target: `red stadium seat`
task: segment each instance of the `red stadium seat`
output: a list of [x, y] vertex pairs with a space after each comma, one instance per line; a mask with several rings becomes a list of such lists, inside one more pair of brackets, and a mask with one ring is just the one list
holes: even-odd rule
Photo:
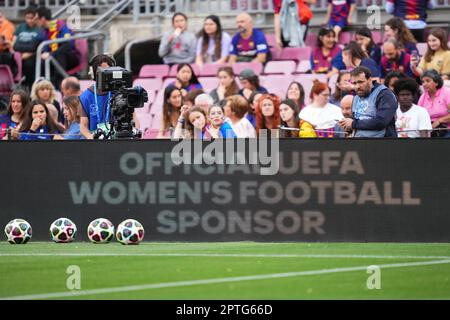
[[229, 66], [229, 64], [221, 64], [209, 63], [205, 63], [200, 69], [199, 75], [198, 73], [197, 76], [204, 76], [202, 77], [209, 76], [216, 76], [218, 72], [218, 69], [225, 66]]
[[296, 68], [296, 62], [293, 60], [284, 60], [282, 61], [269, 61], [266, 65], [264, 69], [264, 74], [285, 74], [289, 75], [295, 72]]
[[14, 79], [11, 71], [9, 66], [7, 65], [0, 65], [0, 96], [9, 96], [12, 92], [13, 91]]
[[66, 72], [70, 75], [74, 75], [82, 70], [87, 69], [88, 65], [88, 43], [86, 39], [76, 39], [75, 41], [74, 39], [76, 49], [77, 49], [80, 54], [79, 58], [80, 58], [78, 66]]
[[344, 31], [345, 32], [340, 32], [339, 37], [339, 39], [338, 43], [340, 44], [344, 44], [344, 45], [348, 44], [351, 40], [352, 38], [352, 34], [350, 32]]
[[294, 77], [291, 75], [268, 75], [266, 76], [261, 78], [261, 85], [266, 88], [269, 92], [275, 94], [281, 98], [283, 100], [286, 95], [286, 93], [290, 83], [293, 81]]
[[305, 44], [308, 47], [315, 47], [317, 44], [317, 37], [316, 33], [308, 32], [306, 37]]
[[309, 60], [312, 50], [310, 47], [286, 47], [288, 48], [283, 48], [279, 59], [282, 60], [294, 60], [298, 61], [305, 60]]
[[[176, 77], [177, 73], [177, 69], [178, 65], [174, 64], [171, 68], [168, 76], [171, 77]], [[190, 64], [194, 72], [198, 77], [200, 73], [200, 69], [198, 65], [196, 64]]]
[[133, 82], [133, 86], [137, 86], [138, 85], [142, 86], [145, 90], [150, 91], [156, 91], [161, 89], [162, 85], [162, 79], [160, 78], [138, 78]]
[[310, 71], [311, 69], [311, 64], [310, 60], [303, 60], [301, 61], [300, 61], [296, 69], [295, 73], [306, 73]]
[[233, 70], [235, 74], [235, 75], [239, 75], [242, 70], [247, 69], [252, 69], [255, 73], [255, 74], [259, 75], [262, 73], [263, 65], [259, 62], [239, 62], [241, 63], [236, 63], [232, 65]]
[[21, 53], [19, 52], [15, 52], [14, 55], [14, 60], [16, 61], [17, 67], [17, 74], [14, 80], [16, 81], [14, 82], [20, 82], [20, 81], [22, 78], [22, 62]]
[[219, 84], [219, 79], [216, 77], [200, 77], [199, 80], [205, 92], [208, 93], [215, 89]]
[[270, 48], [270, 52], [272, 57], [272, 60], [280, 60], [281, 50], [280, 48]]
[[170, 70], [169, 66], [164, 64], [159, 64], [161, 65], [143, 65], [140, 70], [139, 74], [139, 78], [151, 78], [155, 77], [156, 78], [162, 78], [168, 76]]

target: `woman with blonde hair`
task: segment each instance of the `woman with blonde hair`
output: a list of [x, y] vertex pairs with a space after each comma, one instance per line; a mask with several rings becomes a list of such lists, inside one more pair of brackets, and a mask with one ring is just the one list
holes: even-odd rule
[[60, 140], [64, 139], [69, 140], [79, 140], [84, 138], [80, 131], [80, 116], [81, 104], [79, 98], [76, 96], [68, 96], [63, 99], [63, 113], [66, 120], [65, 125], [64, 136], [55, 136], [54, 139], [56, 140]]
[[58, 114], [58, 122], [64, 123], [64, 118], [61, 109], [60, 103], [56, 99], [55, 92], [55, 88], [52, 83], [44, 78], [40, 78], [33, 85], [31, 91], [31, 100], [40, 100], [48, 106], [50, 104], [56, 107]]

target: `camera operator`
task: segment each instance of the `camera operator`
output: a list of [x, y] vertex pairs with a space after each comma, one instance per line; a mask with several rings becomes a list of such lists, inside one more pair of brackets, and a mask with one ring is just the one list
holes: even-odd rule
[[[87, 139], [93, 139], [94, 137], [93, 132], [101, 128], [105, 133], [110, 130], [109, 117], [111, 111], [110, 100], [112, 92], [101, 92], [97, 87], [95, 82], [94, 84], [83, 92], [80, 97], [82, 109], [80, 113], [80, 133]], [[99, 54], [91, 59], [89, 63], [90, 67], [90, 74], [94, 81], [97, 82], [97, 68], [106, 68], [116, 66], [116, 62], [112, 56], [104, 54]], [[139, 128], [139, 123], [136, 114], [133, 112], [133, 117], [136, 127]]]

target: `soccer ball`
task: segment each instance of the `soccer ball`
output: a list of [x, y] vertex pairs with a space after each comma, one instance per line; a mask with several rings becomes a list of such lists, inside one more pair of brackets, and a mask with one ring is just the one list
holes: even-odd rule
[[98, 218], [90, 223], [87, 230], [88, 236], [91, 242], [96, 243], [107, 243], [111, 241], [114, 235], [114, 225], [107, 219], [102, 218]]
[[117, 228], [116, 237], [119, 242], [125, 245], [128, 244], [139, 244], [143, 240], [144, 236], [144, 229], [141, 223], [135, 220], [131, 219], [127, 219], [119, 224]]
[[26, 220], [20, 219], [14, 219], [7, 224], [5, 228], [5, 232], [7, 239], [10, 244], [25, 244], [31, 239], [32, 235], [32, 229], [30, 224]]
[[66, 243], [71, 242], [75, 239], [77, 229], [75, 224], [69, 219], [65, 218], [59, 218], [52, 223], [50, 227], [50, 235], [53, 241], [59, 243]]

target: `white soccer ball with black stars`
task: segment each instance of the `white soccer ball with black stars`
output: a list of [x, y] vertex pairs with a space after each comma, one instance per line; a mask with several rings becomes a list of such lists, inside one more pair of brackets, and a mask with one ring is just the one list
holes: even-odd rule
[[87, 231], [88, 237], [90, 241], [97, 244], [102, 243], [109, 243], [113, 239], [114, 235], [114, 225], [107, 219], [103, 218], [99, 218], [92, 221], [89, 225]]
[[72, 242], [75, 238], [77, 230], [76, 226], [70, 219], [66, 218], [59, 218], [52, 223], [50, 227], [50, 235], [53, 241], [57, 243], [67, 243]]
[[14, 244], [25, 244], [31, 239], [32, 235], [32, 229], [30, 224], [26, 220], [22, 219], [14, 219], [7, 224], [5, 228], [5, 234], [9, 243]]
[[139, 244], [144, 238], [144, 229], [141, 223], [133, 219], [127, 219], [119, 224], [117, 228], [116, 235], [117, 240], [121, 243], [125, 245], [135, 244]]

